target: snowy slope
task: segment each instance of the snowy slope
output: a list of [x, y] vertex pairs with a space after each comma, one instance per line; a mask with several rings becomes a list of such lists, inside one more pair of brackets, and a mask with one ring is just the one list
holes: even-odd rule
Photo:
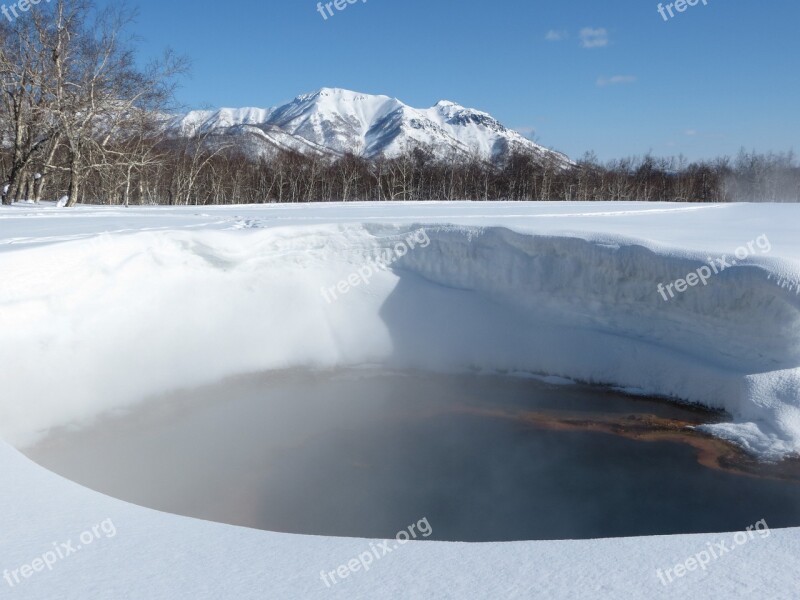
[[[800, 347], [800, 235], [800, 205], [550, 204], [505, 203], [357, 204], [197, 208], [84, 208], [69, 210], [24, 206], [0, 208], [0, 362], [3, 375], [0, 432], [7, 441], [20, 446], [55, 425], [84, 421], [168, 388], [205, 384], [233, 374], [272, 368], [383, 363], [440, 370], [519, 369], [628, 387], [729, 409], [735, 422], [721, 433], [770, 458], [800, 448]], [[800, 547], [800, 528], [776, 531], [665, 587], [655, 575], [729, 535], [693, 535], [632, 539], [501, 544], [414, 543], [328, 590], [318, 576], [369, 548], [366, 540], [327, 539], [250, 531], [156, 513], [102, 497], [45, 472], [0, 443], [0, 463], [8, 483], [0, 489], [5, 526], [0, 541], [1, 569], [14, 569], [104, 519], [112, 518], [119, 532], [14, 589], [13, 597], [28, 599], [360, 598], [792, 598], [797, 590], [796, 557]], [[760, 236], [768, 236], [771, 250], [749, 258], [668, 304], [657, 295], [656, 284], [686, 275], [711, 256], [724, 255]], [[430, 242], [330, 305], [321, 293], [423, 227]]]
[[529, 152], [542, 159], [550, 159], [559, 164], [569, 164], [566, 157], [537, 145], [513, 130], [509, 130], [488, 114], [444, 101], [429, 109], [416, 109], [388, 96], [371, 95], [333, 88], [324, 88], [314, 93], [302, 95], [285, 105], [267, 110], [249, 108], [191, 112], [175, 121], [172, 128], [184, 135], [194, 132], [210, 132], [242, 138], [255, 135], [263, 154], [275, 147], [285, 147], [304, 152], [338, 155], [349, 152], [372, 158], [379, 156], [394, 157], [409, 149], [422, 148], [441, 158], [453, 156], [477, 156], [488, 159], [506, 156], [513, 151]]
[[[774, 233], [777, 222], [754, 225], [758, 211], [789, 212], [793, 207], [740, 207], [648, 207], [595, 216], [607, 230], [569, 231], [594, 214], [548, 214], [553, 205], [477, 205], [464, 209], [441, 205], [379, 208], [397, 216], [381, 224], [372, 214], [364, 224], [346, 221], [370, 210], [369, 206], [240, 209], [258, 217], [233, 219], [220, 209], [204, 209], [198, 225], [219, 217], [224, 231], [174, 231], [174, 220], [195, 219], [192, 209], [98, 210], [97, 217], [119, 215], [126, 223], [141, 216], [162, 221], [168, 230], [101, 236], [61, 245], [55, 256], [49, 246], [14, 252], [35, 240], [16, 239], [0, 246], [13, 252], [0, 254], [0, 306], [0, 361], [10, 372], [5, 386], [19, 402], [0, 404], [0, 432], [11, 442], [29, 441], [37, 431], [92, 414], [106, 402], [130, 403], [169, 387], [207, 383], [234, 373], [291, 366], [329, 366], [387, 362], [422, 368], [518, 369], [631, 388], [729, 410], [736, 421], [713, 430], [770, 459], [800, 450], [800, 274], [794, 231]], [[668, 303], [659, 296], [656, 286], [680, 279], [705, 264], [717, 244], [696, 237], [697, 249], [642, 237], [644, 227], [663, 226], [679, 217], [713, 225], [711, 217], [736, 214], [742, 223], [728, 224], [739, 238], [716, 252], [730, 256], [735, 248], [773, 231], [768, 253], [758, 253]], [[329, 307], [320, 293], [422, 226], [428, 231], [430, 247], [412, 253], [345, 300]], [[122, 340], [132, 349], [145, 331], [160, 350], [143, 349], [136, 370], [110, 348]], [[205, 338], [229, 349], [203, 368]], [[73, 403], [48, 392], [85, 379]], [[498, 217], [472, 219], [471, 225], [436, 225], [466, 219], [476, 208]], [[36, 375], [29, 352], [54, 365], [45, 375]], [[13, 210], [0, 223], [25, 227], [28, 221]], [[302, 228], [278, 227], [311, 215], [319, 223]], [[502, 216], [502, 208], [530, 214], [530, 223]], [[401, 344], [412, 332], [423, 348]], [[292, 298], [292, 315], [284, 314], [282, 298]], [[78, 366], [58, 359], [71, 351]], [[324, 222], [326, 213], [343, 222], [335, 226]], [[138, 369], [145, 366], [150, 378], [142, 382]], [[454, 217], [427, 217], [437, 209]], [[99, 378], [97, 356], [107, 363]], [[601, 204], [580, 209], [594, 211], [609, 207]], [[663, 241], [681, 234], [659, 233]], [[255, 324], [245, 315], [262, 314]]]

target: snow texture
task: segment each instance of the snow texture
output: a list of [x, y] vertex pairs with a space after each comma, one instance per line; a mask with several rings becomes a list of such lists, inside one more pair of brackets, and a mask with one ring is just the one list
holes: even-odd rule
[[[800, 299], [796, 282], [800, 281], [800, 205], [550, 204], [355, 204], [207, 208], [56, 208], [23, 206], [0, 208], [0, 358], [3, 373], [0, 436], [19, 448], [36, 440], [51, 427], [81, 423], [166, 390], [214, 382], [226, 376], [267, 369], [382, 364], [444, 371], [489, 370], [606, 384], [729, 410], [733, 422], [709, 428], [769, 460], [800, 450]], [[721, 535], [502, 544], [414, 543], [328, 590], [318, 576], [370, 548], [365, 540], [330, 539], [257, 532], [160, 514], [106, 498], [49, 474], [2, 444], [0, 459], [8, 483], [0, 493], [6, 524], [0, 543], [1, 568], [16, 568], [105, 518], [112, 518], [119, 532], [13, 590], [19, 598], [397, 598], [632, 598], [790, 598], [797, 588], [798, 529], [779, 530], [666, 587], [654, 574], [699, 552]], [[760, 236], [768, 236], [771, 251], [758, 253], [665, 303], [656, 287], [684, 277], [714, 257], [727, 255]], [[430, 240], [329, 304], [322, 294], [422, 229]]]

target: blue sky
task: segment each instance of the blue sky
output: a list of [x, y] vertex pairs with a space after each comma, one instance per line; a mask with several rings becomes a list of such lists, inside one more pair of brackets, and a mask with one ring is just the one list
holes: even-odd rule
[[651, 151], [660, 156], [680, 153], [694, 159], [735, 153], [743, 146], [763, 151], [800, 150], [800, 4], [795, 0], [707, 0], [664, 22], [653, 0], [486, 0], [369, 0], [349, 5], [326, 20], [317, 12], [317, 0], [216, 1], [204, 0], [130, 0], [140, 13], [135, 27], [146, 53], [156, 53], [168, 46], [192, 59], [192, 73], [179, 92], [179, 100], [189, 107], [250, 106], [269, 107], [324, 86], [391, 95], [413, 106], [427, 107], [444, 98], [487, 111], [508, 126], [519, 129], [541, 143], [577, 157], [592, 149], [603, 159]]

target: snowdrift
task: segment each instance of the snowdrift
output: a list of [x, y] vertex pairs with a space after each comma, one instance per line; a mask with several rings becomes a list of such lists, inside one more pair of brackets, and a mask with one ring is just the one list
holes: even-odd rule
[[[539, 233], [500, 226], [443, 225], [428, 221], [398, 225], [383, 223], [266, 227], [258, 221], [239, 219], [221, 231], [173, 229], [97, 236], [0, 254], [0, 363], [5, 371], [0, 411], [0, 435], [19, 447], [33, 442], [50, 428], [80, 422], [172, 389], [211, 383], [229, 375], [267, 369], [375, 364], [441, 370], [527, 371], [607, 385], [730, 411], [733, 423], [708, 428], [769, 460], [800, 451], [800, 299], [791, 281], [800, 281], [795, 262], [754, 255], [666, 302], [656, 287], [682, 278], [707, 263], [709, 254], [608, 233]], [[376, 257], [394, 255], [396, 260], [389, 269], [379, 270], [332, 299], [324, 293], [351, 279]], [[397, 248], [418, 231], [424, 231], [428, 242], [400, 255]]]
[[503, 228], [471, 229], [429, 229], [431, 248], [409, 254], [402, 262], [402, 267], [434, 284], [481, 294], [494, 311], [514, 310], [520, 317], [518, 323], [531, 322], [513, 356], [478, 365], [497, 369], [515, 368], [626, 388], [631, 391], [728, 410], [736, 423], [707, 427], [711, 432], [729, 439], [768, 459], [800, 451], [800, 298], [794, 285], [786, 284], [790, 264], [763, 259], [739, 261], [708, 281], [666, 300], [657, 291], [658, 285], [676, 281], [708, 264], [708, 254], [664, 252], [640, 241], [618, 237], [552, 237], [521, 234]]

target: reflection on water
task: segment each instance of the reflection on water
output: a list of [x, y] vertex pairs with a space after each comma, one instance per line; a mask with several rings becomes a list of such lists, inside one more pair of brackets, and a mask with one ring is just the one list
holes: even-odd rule
[[512, 416], [532, 411], [566, 411], [570, 414], [649, 415], [692, 423], [715, 421], [722, 416], [578, 385], [560, 386], [529, 379], [481, 375], [439, 375], [360, 370], [325, 373], [291, 372], [236, 378], [215, 386], [165, 396], [124, 415], [111, 416], [84, 430], [57, 432], [27, 453], [36, 461], [58, 473], [105, 494], [159, 510], [254, 528], [312, 534], [384, 538], [425, 517], [434, 529], [431, 539], [473, 541], [603, 537], [739, 530], [763, 518], [772, 527], [800, 525], [800, 484], [738, 475], [700, 466], [695, 448], [679, 443], [636, 441], [607, 433], [536, 428]]

